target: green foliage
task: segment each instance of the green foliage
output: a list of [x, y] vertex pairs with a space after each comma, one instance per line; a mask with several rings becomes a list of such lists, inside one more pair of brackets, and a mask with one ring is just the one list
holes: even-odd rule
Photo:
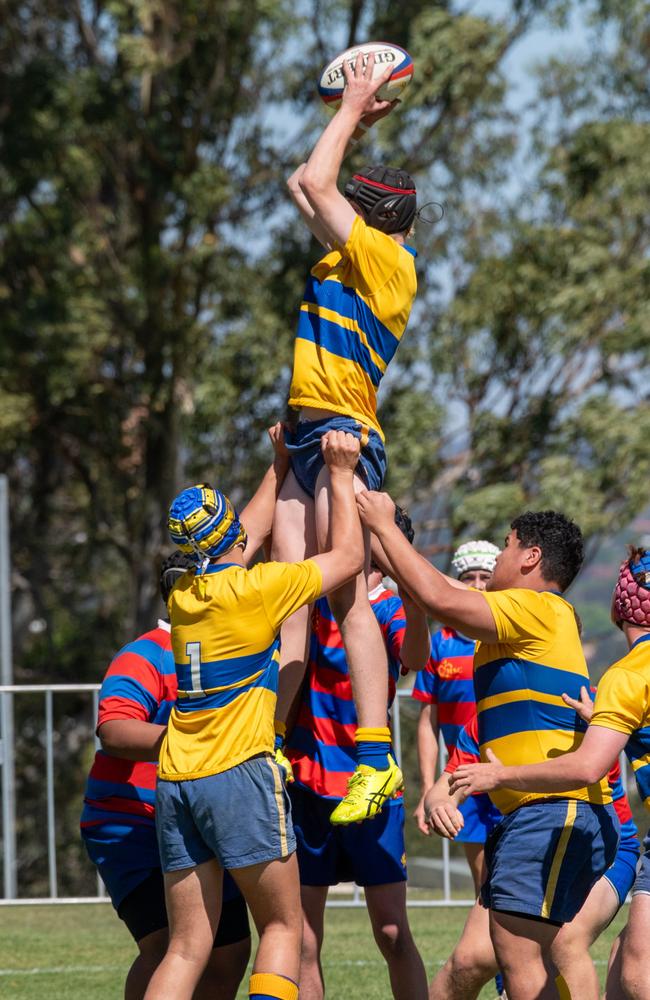
[[[476, 532], [498, 539], [521, 506], [559, 506], [580, 520], [595, 550], [598, 540], [646, 505], [650, 454], [647, 307], [650, 279], [650, 106], [647, 90], [649, 10], [642, 1], [513, 0], [482, 16], [469, 1], [338, 0], [324, 11], [312, 0], [297, 5], [281, 0], [88, 0], [82, 4], [12, 0], [6, 7], [0, 46], [0, 395], [0, 456], [11, 483], [17, 678], [98, 680], [113, 650], [151, 623], [157, 611], [156, 568], [168, 545], [164, 528], [167, 502], [187, 479], [215, 479], [239, 501], [249, 496], [269, 458], [264, 428], [284, 415], [297, 310], [307, 269], [318, 252], [288, 205], [284, 177], [308, 150], [327, 117], [313, 94], [317, 73], [336, 47], [367, 37], [390, 37], [413, 52], [417, 75], [402, 107], [378, 125], [350, 157], [350, 169], [380, 158], [415, 173], [422, 201], [444, 200], [447, 215], [438, 226], [417, 223], [419, 295], [407, 334], [379, 397], [390, 463], [389, 488], [427, 521], [431, 511], [442, 541]], [[588, 51], [557, 55], [539, 68], [539, 93], [529, 109], [514, 112], [504, 62], [533, 26], [568, 23], [581, 14], [588, 18]], [[46, 624], [43, 632], [28, 630], [34, 618]]]

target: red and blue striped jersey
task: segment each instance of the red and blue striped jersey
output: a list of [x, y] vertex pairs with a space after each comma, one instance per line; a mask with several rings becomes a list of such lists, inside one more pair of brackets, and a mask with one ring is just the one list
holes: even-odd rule
[[[608, 773], [607, 779], [612, 793], [612, 801], [619, 820], [621, 829], [619, 847], [639, 849], [639, 843], [638, 832], [623, 784], [619, 762], [617, 760]], [[472, 719], [460, 732], [457, 744], [450, 757], [445, 767], [445, 773], [453, 773], [459, 765], [479, 763], [481, 759], [479, 746], [478, 723], [478, 718], [476, 714]]]
[[438, 721], [448, 753], [451, 754], [457, 743], [461, 730], [476, 715], [476, 705], [474, 691], [473, 668], [475, 641], [465, 637], [451, 628], [443, 627], [432, 636], [432, 650], [431, 659], [424, 670], [417, 674], [411, 697], [424, 703], [437, 706]]
[[[177, 682], [168, 622], [159, 621], [156, 628], [123, 647], [112, 661], [105, 675], [99, 694], [98, 727], [111, 720], [134, 719], [166, 726], [177, 692]], [[144, 824], [154, 825], [156, 762], [137, 762], [111, 756], [98, 749], [87, 781], [81, 823], [81, 829], [104, 823], [117, 823], [121, 825]]]
[[[356, 767], [354, 735], [358, 724], [342, 637], [326, 598], [320, 598], [314, 606], [306, 679], [296, 724], [289, 736], [285, 752], [292, 764], [296, 782], [323, 797], [340, 799], [346, 795], [348, 781]], [[370, 603], [381, 630], [388, 656], [389, 680], [389, 708], [393, 701], [401, 667], [400, 656], [406, 625], [404, 608], [400, 598], [381, 585], [369, 593]]]

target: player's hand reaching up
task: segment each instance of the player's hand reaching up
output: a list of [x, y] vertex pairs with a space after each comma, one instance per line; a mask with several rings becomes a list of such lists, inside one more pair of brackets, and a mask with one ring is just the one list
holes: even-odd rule
[[360, 442], [355, 436], [347, 432], [330, 430], [321, 438], [321, 447], [324, 459], [330, 471], [339, 470], [354, 472], [357, 464], [360, 452]]
[[286, 447], [284, 429], [284, 423], [278, 422], [267, 430], [275, 455], [275, 460], [288, 465], [289, 461], [289, 453]]
[[395, 504], [388, 493], [364, 490], [357, 494], [356, 498], [358, 510], [363, 524], [376, 534], [380, 534], [381, 529], [395, 524]]
[[392, 74], [392, 66], [388, 67], [383, 74], [375, 79], [372, 78], [374, 63], [374, 54], [369, 53], [365, 66], [361, 51], [357, 57], [353, 70], [345, 60], [342, 67], [347, 81], [342, 97], [341, 106], [355, 112], [359, 118], [363, 117], [366, 124], [370, 124], [389, 113], [396, 102], [377, 100], [376, 95], [383, 85], [388, 82]]

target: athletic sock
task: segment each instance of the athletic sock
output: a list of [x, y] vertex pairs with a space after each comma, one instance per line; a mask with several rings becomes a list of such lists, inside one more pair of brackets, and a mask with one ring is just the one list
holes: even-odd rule
[[502, 973], [498, 972], [495, 977], [495, 984], [498, 998], [500, 997], [504, 991], [504, 983]]
[[249, 1000], [298, 1000], [298, 985], [289, 978], [271, 973], [253, 973], [250, 978], [249, 985]]
[[379, 770], [386, 770], [389, 766], [388, 756], [391, 752], [392, 746], [390, 729], [386, 726], [377, 728], [360, 727], [356, 729], [355, 736], [357, 764], [364, 764]]
[[277, 719], [274, 721], [275, 737], [274, 748], [276, 751], [283, 748], [286, 734], [286, 724]]

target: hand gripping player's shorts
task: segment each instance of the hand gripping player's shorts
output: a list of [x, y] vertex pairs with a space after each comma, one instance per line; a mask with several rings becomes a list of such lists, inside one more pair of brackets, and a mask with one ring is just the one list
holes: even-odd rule
[[222, 772], [197, 779], [174, 781], [158, 779], [156, 791], [156, 825], [163, 871], [170, 872], [198, 866], [214, 857], [224, 869], [234, 869], [284, 858], [295, 851], [295, 837], [292, 826], [290, 804], [279, 768], [270, 755], [261, 754]]
[[[155, 829], [150, 824], [126, 825], [115, 823], [102, 823], [84, 829], [82, 836], [90, 859], [95, 864], [119, 917], [126, 925], [136, 943], [148, 935], [169, 927], [164, 892], [164, 883]], [[214, 948], [236, 943], [249, 937], [250, 933], [247, 908], [244, 899], [229, 874], [225, 872], [224, 877], [221, 915], [214, 942]]]
[[333, 826], [329, 817], [339, 800], [324, 798], [295, 784], [289, 790], [291, 801], [301, 885], [328, 886], [351, 881], [362, 887], [402, 882], [407, 878], [404, 832], [404, 807], [402, 798], [387, 801], [380, 814], [371, 819], [348, 826]]
[[593, 886], [615, 860], [618, 843], [620, 826], [613, 806], [594, 805], [578, 800], [558, 799], [532, 802], [505, 816], [488, 838], [485, 847], [487, 878], [481, 890], [482, 903], [493, 910], [545, 920], [557, 925], [571, 921], [579, 911]]
[[310, 497], [314, 497], [317, 478], [325, 464], [321, 448], [321, 439], [328, 430], [339, 430], [353, 434], [361, 443], [361, 453], [356, 471], [364, 481], [368, 490], [381, 490], [385, 478], [387, 464], [384, 444], [380, 436], [374, 428], [369, 428], [353, 418], [342, 416], [335, 416], [312, 421], [299, 421], [296, 429], [285, 433], [286, 445], [290, 455], [291, 467], [300, 486]]

